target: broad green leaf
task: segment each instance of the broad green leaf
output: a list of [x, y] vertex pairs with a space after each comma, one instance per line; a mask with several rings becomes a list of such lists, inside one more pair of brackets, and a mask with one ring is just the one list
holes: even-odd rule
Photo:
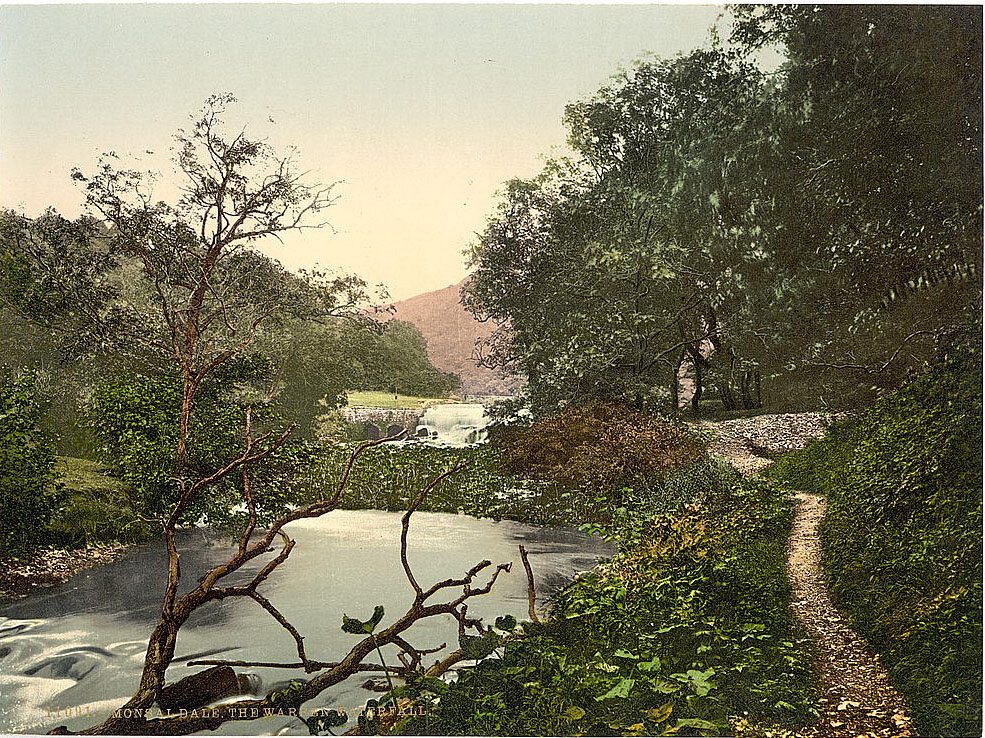
[[495, 649], [501, 645], [503, 641], [502, 636], [492, 631], [480, 636], [460, 635], [459, 642], [461, 648], [469, 659], [476, 660], [484, 658], [492, 653]]
[[384, 615], [384, 608], [381, 604], [374, 608], [373, 616], [368, 621], [361, 621], [343, 614], [342, 630], [347, 633], [360, 635], [371, 634], [381, 621]]
[[627, 699], [635, 683], [636, 679], [623, 678], [611, 689], [605, 694], [595, 699], [598, 701], [614, 698], [623, 699]]
[[498, 629], [511, 632], [516, 629], [517, 623], [516, 618], [511, 615], [496, 617], [495, 626]]

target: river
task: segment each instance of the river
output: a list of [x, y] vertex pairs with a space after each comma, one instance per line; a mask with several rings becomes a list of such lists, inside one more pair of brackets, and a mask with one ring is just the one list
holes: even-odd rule
[[[163, 555], [159, 545], [140, 546], [122, 560], [79, 574], [70, 581], [0, 607], [0, 733], [45, 732], [61, 724], [77, 730], [100, 721], [127, 698], [136, 686], [148, 634], [156, 620], [161, 589]], [[287, 528], [298, 543], [289, 559], [259, 590], [302, 632], [310, 659], [335, 660], [357, 640], [340, 629], [343, 612], [365, 620], [379, 603], [386, 607], [385, 625], [404, 611], [413, 597], [399, 561], [400, 514], [375, 511], [336, 511], [316, 520], [296, 521]], [[514, 561], [513, 571], [500, 577], [492, 594], [471, 601], [470, 613], [491, 620], [504, 613], [526, 618], [526, 581], [516, 546], [526, 546], [542, 599], [613, 550], [606, 543], [576, 531], [434, 513], [417, 513], [411, 522], [409, 560], [421, 585], [459, 575], [480, 560]], [[182, 630], [168, 680], [174, 681], [204, 667], [187, 667], [186, 661], [206, 657], [267, 661], [296, 660], [293, 639], [252, 600], [230, 599], [203, 608]], [[182, 535], [182, 568], [186, 582], [194, 582], [207, 567], [228, 557], [229, 543], [198, 530]], [[373, 694], [360, 686], [368, 677], [364, 673], [326, 692], [309, 707], [331, 706], [353, 715]], [[415, 624], [407, 640], [419, 647], [432, 647], [444, 642], [455, 648], [457, 628], [450, 615]], [[277, 717], [226, 724], [219, 732], [227, 734], [308, 734], [302, 723], [293, 718]], [[263, 695], [304, 674], [298, 670], [250, 669], [254, 694]], [[389, 651], [386, 660], [396, 662], [396, 651]], [[65, 717], [65, 709], [84, 714]]]

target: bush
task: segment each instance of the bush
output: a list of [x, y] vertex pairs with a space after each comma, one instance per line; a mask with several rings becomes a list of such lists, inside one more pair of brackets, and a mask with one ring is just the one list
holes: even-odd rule
[[0, 557], [25, 553], [45, 542], [45, 529], [58, 503], [58, 497], [53, 488], [54, 477], [52, 472], [54, 458], [52, 441], [41, 430], [42, 410], [38, 404], [33, 376], [14, 377], [8, 371], [0, 374]]
[[[181, 399], [180, 381], [175, 377], [122, 374], [98, 386], [91, 411], [92, 425], [101, 443], [100, 454], [116, 476], [136, 493], [131, 498], [139, 514], [151, 517], [160, 515], [175, 501], [176, 487], [172, 476], [177, 445]], [[242, 357], [217, 371], [200, 388], [193, 407], [185, 471], [190, 480], [204, 477], [236, 458], [243, 451], [244, 396], [250, 396], [249, 382], [267, 376], [270, 364], [261, 357]], [[297, 500], [292, 486], [297, 472], [312, 459], [312, 447], [304, 442], [289, 442], [251, 469], [254, 499], [261, 524]], [[223, 528], [237, 523], [239, 513], [231, 512], [241, 500], [240, 477], [234, 473], [210, 488], [210, 494], [188, 507], [184, 522], [202, 521]], [[256, 434], [272, 428], [276, 437], [281, 423], [269, 404], [254, 402], [253, 423]], [[90, 504], [86, 510], [98, 510]]]
[[552, 619], [539, 625], [525, 623], [526, 639], [507, 643], [501, 658], [486, 660], [461, 673], [456, 684], [436, 690], [441, 696], [427, 716], [409, 719], [402, 730], [423, 734], [550, 735], [721, 735], [735, 718], [748, 711], [751, 720], [789, 726], [813, 723], [815, 698], [806, 643], [798, 638], [789, 609], [784, 554], [790, 519], [790, 500], [769, 485], [732, 478], [705, 490], [701, 503], [674, 515], [629, 514], [628, 526], [622, 521], [608, 531], [623, 542], [623, 553], [565, 589], [555, 601]]
[[555, 482], [570, 488], [591, 487], [604, 491], [625, 487], [644, 487], [668, 471], [686, 468], [707, 456], [707, 443], [685, 427], [657, 417], [639, 412], [622, 405], [594, 402], [583, 406], [568, 409], [563, 414], [520, 428], [505, 428], [498, 433], [507, 470], [520, 475]]
[[982, 428], [981, 351], [976, 347], [957, 351], [943, 365], [856, 418], [834, 425], [825, 438], [781, 459], [770, 473], [788, 485], [824, 494], [828, 500], [828, 512], [822, 528], [823, 557], [834, 595], [879, 654], [911, 708], [921, 735], [961, 736], [981, 733], [982, 647]]

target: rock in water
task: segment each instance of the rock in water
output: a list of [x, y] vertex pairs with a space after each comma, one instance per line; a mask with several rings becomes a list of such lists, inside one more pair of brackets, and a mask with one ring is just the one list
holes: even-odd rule
[[240, 679], [230, 666], [215, 666], [184, 678], [163, 688], [157, 701], [159, 706], [164, 710], [172, 711], [197, 709], [223, 698], [250, 692], [248, 678]]

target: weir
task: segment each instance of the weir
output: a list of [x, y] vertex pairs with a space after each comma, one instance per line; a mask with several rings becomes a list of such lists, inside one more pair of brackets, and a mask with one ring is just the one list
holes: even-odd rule
[[416, 435], [439, 445], [460, 447], [484, 442], [487, 438], [487, 427], [489, 420], [481, 403], [459, 403], [433, 405], [427, 408], [418, 423]]

